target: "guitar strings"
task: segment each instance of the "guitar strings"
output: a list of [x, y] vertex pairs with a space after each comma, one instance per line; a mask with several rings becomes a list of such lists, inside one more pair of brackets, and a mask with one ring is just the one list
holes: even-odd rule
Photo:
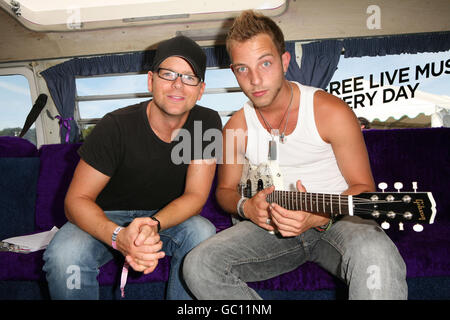
[[[309, 210], [320, 212], [320, 207], [328, 206], [329, 207], [339, 208], [339, 214], [341, 214], [340, 210], [342, 206], [347, 207], [350, 202], [347, 195], [331, 194], [314, 193], [291, 191], [285, 191], [275, 190], [278, 191], [268, 195], [267, 197], [270, 202], [281, 202], [281, 204], [289, 208], [293, 207], [301, 210], [304, 204], [306, 211], [309, 204]], [[354, 197], [352, 203], [364, 205], [365, 204], [369, 205], [378, 204], [404, 202], [401, 200], [373, 200], [364, 198]], [[375, 208], [353, 208], [353, 212], [370, 215], [374, 212]], [[381, 215], [385, 215], [389, 213], [389, 211], [383, 210], [376, 210]], [[298, 200], [300, 200], [301, 206], [298, 205]]]
[[[273, 193], [268, 195], [267, 198], [272, 199], [279, 199], [288, 201], [295, 200], [299, 200], [314, 201], [319, 201], [334, 200], [339, 201], [342, 203], [348, 202], [348, 195], [331, 194], [315, 193], [308, 192], [286, 191], [278, 191], [278, 195]], [[374, 200], [352, 196], [352, 202], [355, 203], [369, 204], [380, 203], [385, 203], [404, 202], [401, 200]]]
[[[322, 212], [321, 207], [322, 209], [323, 205], [318, 205], [314, 198], [311, 205], [311, 198], [305, 200], [305, 198], [297, 199], [291, 199], [285, 198], [283, 199], [270, 199], [277, 203], [281, 201], [282, 205], [286, 206], [288, 210], [293, 207], [295, 207], [291, 210], [303, 210], [298, 204], [291, 201], [302, 200], [304, 204], [305, 202], [309, 204], [304, 206], [304, 210], [310, 212]], [[380, 216], [386, 216], [390, 211], [383, 210], [370, 208], [353, 208], [353, 214], [362, 214], [373, 217], [373, 212], [376, 210]], [[364, 198], [360, 198], [361, 201], [360, 204], [374, 204], [385, 203], [404, 202], [400, 200], [398, 201], [392, 201], [378, 200], [374, 201]], [[336, 202], [332, 204], [329, 201], [328, 208], [331, 204], [335, 208], [344, 207], [348, 207], [348, 201], [342, 201], [339, 203], [336, 199]], [[344, 215], [340, 212], [334, 212], [334, 214], [339, 215]], [[400, 213], [396, 213], [396, 216], [402, 217], [403, 215]], [[270, 197], [270, 194], [267, 198], [276, 198], [278, 197]], [[338, 208], [336, 211], [340, 211]], [[338, 197], [334, 197], [335, 199]], [[294, 204], [294, 206], [290, 205]]]

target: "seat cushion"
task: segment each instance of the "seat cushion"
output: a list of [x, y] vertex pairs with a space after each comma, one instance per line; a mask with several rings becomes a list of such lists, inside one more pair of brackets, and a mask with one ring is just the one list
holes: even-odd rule
[[37, 181], [39, 173], [40, 158], [12, 158], [0, 158], [0, 240], [11, 237], [23, 235], [33, 232], [35, 227], [34, 219], [35, 211], [36, 191]]
[[36, 211], [36, 229], [39, 231], [48, 231], [54, 226], [60, 227], [67, 221], [64, 210], [64, 202], [65, 196], [73, 176], [74, 171], [78, 163], [80, 158], [77, 151], [81, 144], [55, 144], [51, 145], [44, 145], [39, 149], [39, 153], [41, 161], [41, 168], [39, 176], [37, 188]]
[[44, 273], [42, 272], [43, 262], [42, 256], [44, 251], [40, 249], [40, 251], [33, 252], [25, 254], [24, 253], [4, 252], [0, 252], [0, 280], [21, 280], [19, 281], [30, 280], [35, 281], [44, 279]]
[[35, 145], [25, 139], [17, 137], [0, 136], [0, 157], [38, 157], [38, 151]]

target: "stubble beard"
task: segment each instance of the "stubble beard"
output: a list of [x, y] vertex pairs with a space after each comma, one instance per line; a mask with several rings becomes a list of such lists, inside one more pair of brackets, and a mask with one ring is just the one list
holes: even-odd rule
[[275, 100], [279, 95], [282, 88], [282, 84], [284, 82], [281, 82], [281, 83], [276, 89], [272, 97], [269, 102], [265, 103], [258, 103], [252, 99], [250, 98], [249, 98], [252, 102], [254, 107], [259, 109], [262, 110], [271, 106], [274, 104]]

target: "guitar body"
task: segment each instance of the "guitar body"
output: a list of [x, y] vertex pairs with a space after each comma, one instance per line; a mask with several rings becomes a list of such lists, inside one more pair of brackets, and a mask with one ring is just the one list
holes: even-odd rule
[[249, 198], [255, 194], [262, 189], [267, 188], [273, 185], [276, 190], [284, 190], [284, 181], [280, 170], [277, 161], [268, 161], [264, 163], [257, 165], [253, 165], [245, 158], [243, 169], [240, 181], [240, 188], [244, 188], [245, 196]]

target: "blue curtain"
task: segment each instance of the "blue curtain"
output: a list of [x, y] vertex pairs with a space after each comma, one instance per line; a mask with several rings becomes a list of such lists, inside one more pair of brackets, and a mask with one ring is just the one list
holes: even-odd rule
[[78, 127], [73, 117], [74, 116], [75, 96], [75, 80], [74, 76], [65, 70], [65, 67], [70, 65], [69, 64], [58, 65], [41, 72], [41, 74], [47, 82], [47, 86], [57, 109], [58, 109], [60, 116], [55, 116], [59, 118], [61, 143], [78, 141]]
[[343, 46], [342, 41], [338, 40], [325, 40], [302, 44], [301, 68], [298, 65], [295, 58], [295, 42], [286, 42], [286, 49], [291, 53], [291, 59], [286, 78], [290, 80], [298, 81], [301, 84], [325, 89], [328, 85], [338, 65]]
[[219, 46], [203, 48], [207, 57], [207, 62], [206, 66], [209, 67], [213, 67], [226, 68], [230, 66], [231, 62], [225, 46], [221, 45]]
[[405, 35], [387, 36], [372, 38], [362, 38], [344, 39], [343, 42], [345, 50], [345, 57], [382, 56], [392, 54], [400, 54], [407, 53], [411, 54], [427, 52], [440, 52], [450, 50], [450, 32], [441, 32], [439, 33], [415, 34]]

